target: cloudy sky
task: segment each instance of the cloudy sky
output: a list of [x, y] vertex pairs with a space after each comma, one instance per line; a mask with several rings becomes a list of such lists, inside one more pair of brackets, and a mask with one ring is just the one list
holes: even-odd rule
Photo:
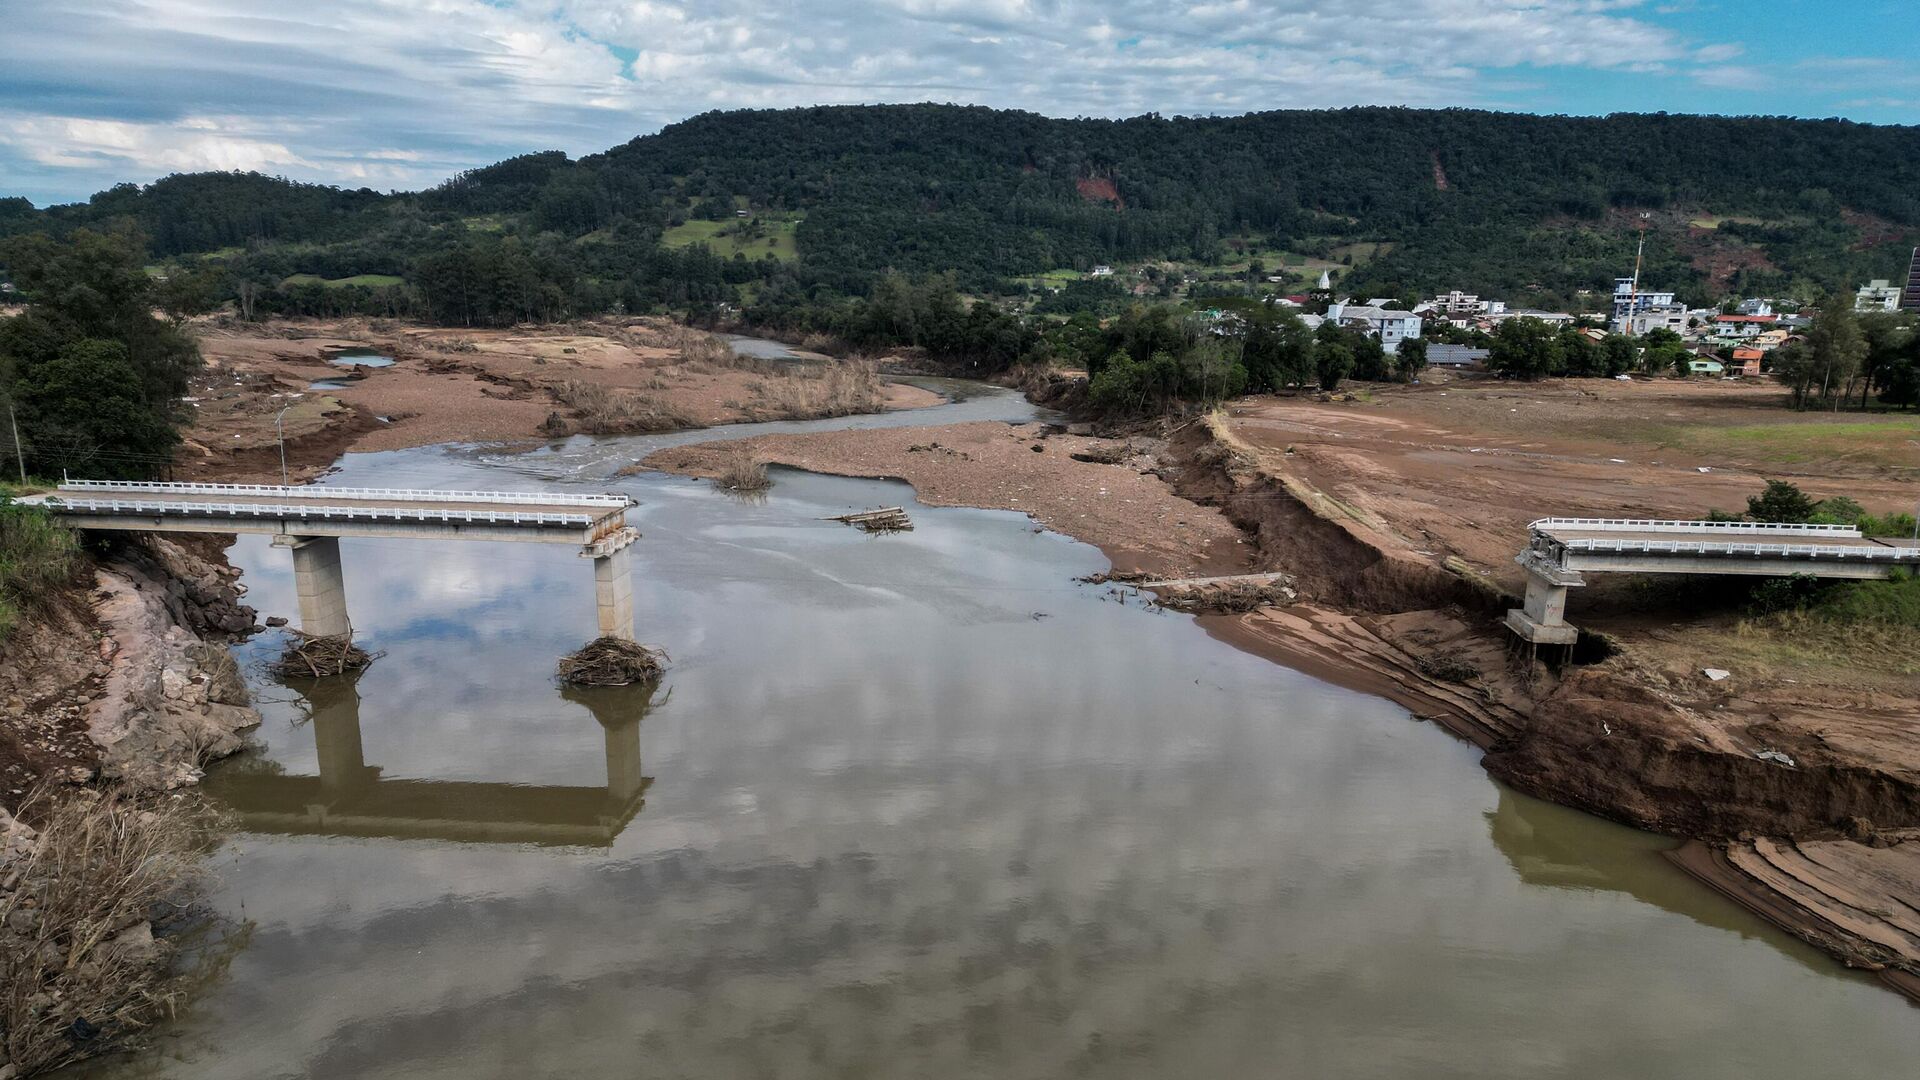
[[708, 109], [855, 102], [946, 101], [1023, 108], [1054, 115], [1206, 114], [1359, 104], [1458, 105], [1568, 114], [1646, 110], [1839, 116], [1880, 123], [1920, 123], [1920, 18], [1910, 0], [1000, 0], [127, 0], [0, 0], [0, 195], [25, 195], [39, 204], [80, 199], [117, 181], [146, 182], [176, 170], [243, 169], [378, 189], [423, 187], [465, 168], [540, 148], [588, 154]]

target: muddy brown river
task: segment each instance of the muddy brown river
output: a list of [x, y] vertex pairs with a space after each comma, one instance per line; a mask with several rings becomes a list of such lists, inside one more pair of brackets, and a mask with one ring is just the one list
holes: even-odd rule
[[[257, 751], [216, 768], [209, 788], [233, 808], [240, 829], [219, 857], [218, 908], [256, 927], [225, 979], [141, 1054], [90, 1069], [91, 1076], [401, 1078], [1686, 1077], [1690, 1080], [1910, 1076], [1920, 1058], [1920, 1013], [1898, 996], [1763, 924], [1681, 874], [1659, 855], [1671, 842], [1508, 792], [1481, 772], [1475, 749], [1396, 707], [1233, 650], [1195, 625], [1073, 581], [1107, 566], [1099, 552], [1008, 513], [920, 507], [904, 485], [779, 471], [765, 501], [743, 502], [685, 478], [610, 475], [656, 446], [698, 435], [577, 441], [526, 456], [448, 447], [348, 457], [327, 483], [527, 490], [623, 490], [638, 498], [634, 578], [640, 634], [673, 656], [659, 690], [561, 691], [553, 661], [595, 633], [591, 569], [566, 547], [343, 540], [350, 609], [360, 636], [386, 654], [354, 682], [287, 687], [256, 678], [267, 716]], [[262, 615], [295, 612], [286, 553], [246, 537], [232, 551]], [[977, 388], [966, 403], [839, 425], [1031, 417], [1019, 398]], [[822, 518], [890, 503], [909, 507], [915, 532], [872, 537]], [[242, 650], [251, 662], [275, 646], [270, 634]]]

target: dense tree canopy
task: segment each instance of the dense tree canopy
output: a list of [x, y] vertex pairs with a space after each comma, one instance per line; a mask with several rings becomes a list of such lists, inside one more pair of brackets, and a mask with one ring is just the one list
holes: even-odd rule
[[190, 373], [201, 364], [197, 348], [175, 323], [154, 317], [153, 309], [165, 300], [144, 268], [143, 238], [130, 231], [102, 233], [80, 228], [59, 241], [37, 234], [15, 239], [0, 250], [29, 305], [24, 315], [0, 321], [0, 392], [13, 406], [29, 468], [49, 475], [65, 469], [106, 477], [150, 476], [164, 466], [175, 443], [174, 421]]
[[[709, 113], [580, 161], [552, 151], [510, 159], [414, 195], [338, 189], [247, 174], [193, 174], [103, 192], [86, 204], [36, 210], [19, 200], [0, 200], [0, 235], [68, 231], [129, 219], [151, 237], [155, 256], [218, 268], [217, 294], [250, 314], [359, 312], [474, 324], [778, 298], [782, 310], [865, 295], [892, 272], [918, 279], [949, 273], [963, 292], [1003, 296], [1014, 277], [1150, 258], [1208, 262], [1235, 244], [1354, 262], [1340, 286], [1359, 294], [1404, 296], [1455, 287], [1516, 300], [1575, 303], [1622, 271], [1641, 212], [1665, 217], [1649, 237], [1645, 275], [1704, 303], [1724, 287], [1767, 292], [1849, 290], [1868, 276], [1897, 277], [1920, 232], [1920, 128], [1785, 119], [1634, 115], [1593, 118], [1380, 108], [1276, 112], [1221, 118], [1058, 119], [975, 107], [904, 105]], [[776, 220], [791, 246], [700, 244], [742, 211]], [[1053, 314], [1117, 306], [1112, 283], [1072, 287], [1046, 303]], [[1736, 276], [1711, 278], [1711, 246], [1740, 255]]]

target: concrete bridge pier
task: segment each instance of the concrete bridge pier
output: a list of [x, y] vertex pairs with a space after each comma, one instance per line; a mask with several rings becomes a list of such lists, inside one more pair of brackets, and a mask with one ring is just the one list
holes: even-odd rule
[[634, 529], [625, 528], [583, 547], [581, 557], [593, 559], [595, 579], [599, 635], [635, 640], [632, 580], [628, 548], [639, 535]]
[[313, 537], [281, 535], [273, 537], [273, 545], [290, 549], [293, 557], [301, 630], [316, 637], [337, 637], [351, 635], [351, 623], [348, 615], [338, 538], [330, 536]]
[[599, 631], [602, 636], [611, 636], [631, 640], [635, 638], [630, 560], [625, 548], [610, 554], [593, 558]]
[[1559, 567], [1530, 549], [1515, 559], [1528, 571], [1526, 592], [1522, 608], [1508, 610], [1505, 623], [1520, 639], [1536, 646], [1542, 644], [1571, 646], [1577, 642], [1579, 631], [1564, 620], [1569, 588], [1584, 586], [1585, 582], [1579, 573]]

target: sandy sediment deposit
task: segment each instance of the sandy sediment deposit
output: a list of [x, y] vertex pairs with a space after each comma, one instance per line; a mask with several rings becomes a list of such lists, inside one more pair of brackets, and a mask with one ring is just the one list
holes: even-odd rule
[[[1014, 509], [1105, 550], [1118, 570], [1165, 576], [1281, 570], [1299, 595], [1296, 603], [1201, 619], [1220, 638], [1336, 682], [1380, 693], [1484, 747], [1490, 772], [1529, 793], [1693, 841], [1675, 860], [1766, 916], [1909, 993], [1920, 991], [1920, 860], [1908, 838], [1920, 835], [1920, 677], [1905, 650], [1860, 648], [1836, 657], [1745, 617], [1738, 603], [1695, 579], [1598, 578], [1574, 603], [1573, 620], [1604, 635], [1582, 648], [1581, 662], [1555, 671], [1515, 660], [1498, 620], [1522, 583], [1512, 557], [1525, 543], [1527, 521], [1546, 516], [1698, 517], [1708, 509], [1738, 510], [1769, 476], [1792, 479], [1817, 498], [1846, 494], [1878, 513], [1911, 506], [1920, 481], [1920, 433], [1787, 412], [1774, 388], [1683, 381], [1510, 383], [1450, 380], [1335, 399], [1249, 399], [1205, 422], [1190, 422], [1160, 439], [1099, 439], [999, 424], [767, 437], [743, 442], [759, 460], [829, 473], [906, 479], [925, 503]], [[713, 476], [741, 443], [679, 447], [651, 455], [644, 467]], [[1705, 677], [1705, 667], [1732, 671], [1724, 681]]]
[[[347, 319], [250, 323], [210, 321], [196, 327], [207, 368], [195, 378], [187, 404], [193, 418], [175, 468], [182, 475], [254, 480], [279, 476], [279, 435], [284, 429], [291, 472], [310, 477], [345, 452], [387, 450], [449, 442], [527, 443], [570, 434], [666, 431], [744, 421], [805, 418], [938, 404], [939, 394], [876, 378], [870, 365], [810, 356], [799, 362], [757, 360], [734, 355], [721, 338], [660, 320], [624, 320], [513, 329], [446, 329], [377, 320]], [[349, 349], [393, 358], [387, 367], [342, 367], [329, 359]]]
[[1221, 516], [1179, 497], [1164, 477], [1149, 440], [1138, 442], [1061, 434], [1042, 424], [1011, 425], [985, 421], [933, 427], [853, 430], [759, 437], [720, 444], [699, 444], [662, 450], [641, 463], [644, 467], [701, 476], [717, 476], [741, 447], [763, 462], [840, 475], [903, 479], [914, 486], [918, 499], [932, 505], [966, 506], [1027, 512], [1040, 524], [1101, 547], [1118, 569], [1170, 577], [1239, 571], [1248, 565], [1249, 553], [1239, 532]]

